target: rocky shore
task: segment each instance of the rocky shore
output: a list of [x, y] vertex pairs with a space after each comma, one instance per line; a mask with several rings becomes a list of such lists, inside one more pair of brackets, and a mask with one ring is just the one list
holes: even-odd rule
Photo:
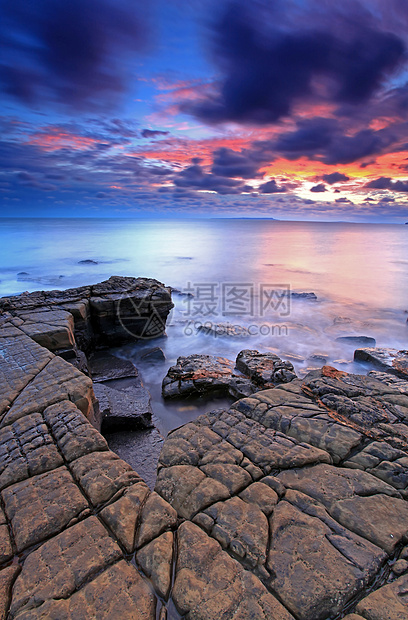
[[[351, 375], [327, 366], [298, 379], [291, 364], [273, 355], [244, 350], [236, 362], [180, 358], [163, 382], [171, 399], [214, 388], [238, 398], [229, 409], [213, 410], [167, 435], [159, 458], [157, 483], [154, 492], [131, 467], [111, 451], [100, 431], [102, 410], [107, 418], [116, 400], [128, 418], [135, 402], [143, 402], [143, 386], [134, 368], [95, 350], [132, 338], [142, 339], [163, 333], [171, 302], [170, 289], [153, 279], [113, 278], [99, 285], [62, 292], [36, 293], [0, 299], [0, 618], [20, 620], [86, 618], [224, 620], [401, 620], [408, 617], [408, 353], [373, 348], [356, 350], [356, 356], [378, 366], [366, 376]], [[150, 426], [148, 394], [136, 417], [144, 427]]]

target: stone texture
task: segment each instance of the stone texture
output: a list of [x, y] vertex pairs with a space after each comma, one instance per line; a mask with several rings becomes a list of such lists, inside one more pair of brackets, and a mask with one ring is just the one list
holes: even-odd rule
[[142, 508], [141, 519], [136, 538], [136, 547], [139, 548], [146, 544], [166, 530], [170, 528], [175, 528], [177, 521], [177, 512], [172, 506], [165, 501], [155, 492], [150, 494]]
[[35, 610], [35, 616], [30, 610], [19, 613], [16, 617], [20, 620], [28, 620], [34, 617], [39, 619], [56, 620], [78, 620], [78, 618], [119, 618], [123, 620], [155, 620], [155, 611], [156, 603], [155, 598], [147, 582], [143, 579], [134, 566], [128, 564], [123, 560], [109, 568], [66, 600], [51, 600], [47, 601]]
[[43, 415], [57, 443], [59, 449], [62, 453], [66, 461], [70, 462], [91, 452], [108, 450], [107, 442], [89, 422], [86, 418], [72, 402], [65, 400], [44, 409]]
[[200, 528], [186, 521], [178, 528], [178, 553], [176, 577], [172, 593], [173, 599], [179, 612], [189, 620], [218, 620], [224, 618], [247, 620], [254, 617], [258, 620], [289, 620], [294, 617], [272, 596], [255, 576], [246, 571], [223, 551], [218, 543], [207, 536]]
[[91, 380], [70, 364], [58, 357], [54, 357], [19, 395], [3, 419], [2, 426], [12, 423], [24, 416], [37, 411], [42, 411], [48, 406], [62, 400], [71, 400], [91, 422], [95, 422], [95, 415], [93, 409], [94, 397]]
[[384, 586], [373, 592], [369, 596], [365, 598], [357, 605], [356, 610], [361, 615], [367, 620], [405, 620], [408, 616], [408, 575], [404, 575], [392, 583]]
[[0, 429], [0, 490], [19, 481], [63, 465], [63, 460], [55, 444], [42, 415], [35, 413], [19, 419], [12, 424]]
[[10, 326], [10, 328], [0, 330], [0, 418], [21, 392], [32, 380], [49, 362], [53, 357], [52, 353], [46, 350], [36, 343], [30, 338], [22, 333], [20, 330]]
[[89, 517], [46, 542], [27, 557], [25, 561], [21, 572], [14, 585], [11, 613], [15, 615], [24, 610], [34, 608], [46, 601], [70, 596], [94, 575], [98, 574], [102, 569], [122, 557], [120, 549], [116, 543], [111, 539], [96, 517]]
[[13, 551], [7, 521], [5, 515], [3, 511], [0, 506], [0, 565], [10, 560], [13, 556]]
[[349, 600], [375, 576], [385, 558], [385, 554], [375, 546], [352, 534], [340, 526], [318, 505], [302, 494], [288, 492], [286, 501], [280, 502], [274, 511], [271, 521], [271, 536], [272, 542], [269, 552], [267, 567], [271, 573], [271, 586], [280, 598], [296, 617], [302, 620], [322, 620], [338, 613]]
[[8, 610], [11, 599], [12, 593], [12, 588], [15, 578], [19, 571], [19, 567], [15, 564], [0, 570], [0, 620], [6, 620]]
[[137, 528], [139, 524], [143, 505], [149, 495], [149, 488], [142, 481], [125, 489], [123, 495], [116, 501], [106, 507], [100, 512], [100, 516], [129, 554], [135, 549], [135, 537]]
[[139, 377], [130, 381], [128, 379], [123, 381], [123, 386], [121, 381], [112, 381], [105, 383], [98, 383], [94, 385], [94, 393], [99, 402], [99, 408], [102, 418], [102, 428], [104, 432], [108, 432], [124, 430], [134, 430], [152, 428], [152, 410], [150, 404], [150, 394], [147, 388], [143, 384]]
[[407, 351], [390, 348], [383, 348], [368, 347], [357, 349], [354, 354], [354, 360], [369, 362], [375, 366], [400, 377], [404, 379], [408, 379], [408, 355]]
[[167, 599], [169, 594], [171, 583], [174, 537], [172, 532], [166, 532], [157, 538], [138, 551], [136, 557], [137, 561], [147, 576], [151, 579], [155, 589], [160, 597]]
[[89, 368], [93, 382], [100, 382], [117, 379], [132, 377], [136, 377], [138, 373], [137, 369], [130, 361], [119, 358], [106, 351], [98, 351], [93, 353], [89, 357]]
[[281, 360], [277, 355], [270, 353], [260, 353], [255, 350], [247, 350], [240, 351], [236, 360], [236, 365], [239, 370], [259, 385], [286, 383], [296, 378], [293, 365], [291, 362]]
[[55, 351], [63, 349], [69, 349], [75, 346], [74, 327], [74, 320], [71, 313], [60, 309], [53, 309], [34, 312], [27, 311], [19, 312], [15, 315], [23, 321], [19, 326], [22, 331], [40, 345], [51, 351]]
[[94, 453], [83, 456], [76, 460], [71, 465], [71, 470], [74, 477], [81, 487], [91, 503], [95, 506], [101, 505], [110, 500], [118, 492], [131, 485], [141, 481], [140, 476], [126, 463], [110, 451], [106, 452]]
[[6, 514], [11, 523], [14, 538], [18, 552], [50, 536], [60, 532], [71, 522], [88, 508], [88, 504], [65, 467], [61, 467], [55, 470], [38, 475], [9, 487], [2, 492], [2, 497], [5, 507]]

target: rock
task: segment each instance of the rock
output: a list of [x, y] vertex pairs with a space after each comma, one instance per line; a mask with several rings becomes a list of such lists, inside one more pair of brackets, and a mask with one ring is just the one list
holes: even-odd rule
[[326, 364], [328, 357], [329, 357], [328, 354], [324, 353], [315, 353], [308, 357], [308, 361], [315, 362], [319, 363]]
[[99, 264], [98, 261], [97, 261], [90, 259], [86, 259], [78, 261], [78, 264], [89, 265], [95, 265]]
[[122, 556], [119, 546], [114, 542], [96, 517], [91, 516], [56, 536], [28, 555], [22, 570], [15, 583], [11, 611], [14, 615], [37, 607], [39, 601], [43, 602], [59, 598], [66, 598], [72, 594], [91, 577]]
[[141, 359], [145, 362], [155, 363], [165, 361], [166, 357], [163, 351], [160, 347], [155, 347], [151, 349], [150, 349], [144, 353], [141, 357]]
[[173, 550], [173, 532], [166, 532], [148, 544], [136, 554], [136, 558], [146, 575], [151, 579], [155, 589], [161, 598], [167, 599], [170, 591], [172, 570]]
[[234, 375], [234, 363], [226, 358], [216, 357], [208, 355], [191, 355], [187, 357], [179, 357], [175, 366], [170, 367], [162, 385], [162, 393], [164, 398], [173, 398], [183, 396], [197, 396], [214, 392], [223, 395], [228, 394], [229, 383]]
[[243, 350], [238, 355], [236, 361], [237, 368], [246, 375], [254, 382], [259, 385], [285, 383], [297, 378], [293, 366], [291, 362], [284, 362], [276, 355], [272, 353], [260, 353], [255, 350]]
[[403, 559], [399, 559], [392, 567], [392, 572], [397, 576], [399, 576], [407, 572], [408, 572], [408, 561]]
[[[128, 278], [120, 276], [113, 276], [107, 280], [97, 285], [81, 287], [64, 291], [38, 291], [31, 293], [24, 293], [18, 296], [2, 298], [0, 302], [0, 312], [11, 312], [14, 317], [29, 321], [25, 329], [37, 337], [48, 338], [51, 343], [59, 332], [62, 338], [61, 325], [55, 326], [55, 313], [68, 312], [75, 318], [75, 338], [80, 349], [87, 351], [95, 342], [100, 345], [115, 346], [133, 339], [148, 339], [163, 335], [167, 316], [172, 307], [170, 290], [157, 280], [144, 278]], [[49, 323], [42, 319], [37, 322], [38, 313], [48, 313]], [[59, 348], [68, 348], [66, 345]], [[32, 313], [36, 315], [35, 321]]]
[[102, 418], [102, 428], [104, 432], [118, 431], [123, 430], [133, 430], [151, 428], [153, 425], [151, 420], [152, 412], [150, 404], [150, 393], [144, 386], [139, 377], [131, 380], [118, 380], [94, 384], [94, 392], [99, 404], [99, 408]]
[[78, 484], [94, 507], [105, 503], [113, 498], [119, 491], [121, 492], [127, 487], [138, 483], [142, 480], [137, 473], [133, 471], [131, 467], [112, 452], [109, 451], [105, 452], [88, 454], [75, 460], [71, 465], [71, 470], [74, 477]]
[[100, 421], [94, 408], [95, 398], [92, 386], [92, 381], [70, 364], [58, 357], [53, 357], [48, 363], [20, 393], [2, 420], [1, 425], [11, 424], [20, 418], [31, 413], [44, 410], [47, 406], [63, 400], [71, 400], [93, 424], [96, 428], [100, 428]]
[[7, 567], [0, 570], [0, 620], [6, 620], [8, 610], [12, 596], [12, 588], [14, 580], [20, 569], [17, 565], [12, 565]]
[[198, 331], [207, 334], [211, 335], [215, 337], [223, 337], [244, 338], [249, 336], [250, 334], [247, 328], [239, 325], [235, 325], [227, 323], [212, 323], [210, 324], [203, 324], [198, 327]]
[[10, 486], [2, 492], [6, 515], [10, 522], [18, 552], [62, 531], [73, 519], [78, 517], [88, 509], [88, 504], [84, 497], [75, 484], [68, 470], [64, 466], [52, 471], [44, 473]]
[[395, 581], [376, 590], [369, 595], [357, 604], [356, 611], [368, 620], [406, 620], [408, 612], [408, 599], [407, 595], [408, 581], [408, 575], [404, 575]]
[[341, 336], [336, 338], [336, 341], [347, 344], [360, 345], [364, 345], [367, 347], [376, 347], [376, 341], [374, 338], [365, 336]]
[[379, 380], [392, 387], [404, 394], [408, 394], [408, 379], [403, 379], [392, 374], [374, 370], [369, 372], [367, 376]]
[[196, 525], [186, 522], [178, 528], [178, 553], [176, 576], [172, 596], [178, 610], [181, 615], [198, 620], [217, 620], [222, 617], [226, 618], [268, 620], [294, 620], [291, 615], [263, 585], [257, 578], [241, 567], [237, 561], [228, 556], [217, 542], [210, 538]]
[[362, 361], [369, 362], [378, 367], [403, 379], [408, 379], [408, 352], [403, 350], [401, 351], [391, 348], [365, 348], [361, 349], [357, 349], [354, 354], [354, 359], [357, 361]]
[[291, 292], [291, 297], [295, 299], [300, 299], [317, 300], [317, 295], [313, 292]]
[[114, 379], [119, 379], [124, 378], [135, 377], [139, 374], [136, 368], [130, 361], [119, 358], [105, 351], [98, 351], [93, 353], [89, 357], [89, 366], [92, 379], [94, 383], [99, 383]]
[[[79, 618], [105, 618], [114, 617], [126, 620], [132, 620], [136, 617], [140, 620], [155, 620], [156, 600], [147, 581], [142, 577], [133, 565], [123, 560], [111, 566], [67, 599], [45, 601], [35, 612], [36, 618], [45, 620], [50, 618], [72, 620]], [[33, 616], [29, 610], [18, 615], [18, 620], [28, 620]], [[137, 609], [137, 616], [134, 615]]]

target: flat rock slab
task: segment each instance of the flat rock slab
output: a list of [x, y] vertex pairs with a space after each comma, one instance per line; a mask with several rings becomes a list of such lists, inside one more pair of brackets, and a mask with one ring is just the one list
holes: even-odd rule
[[89, 356], [89, 368], [93, 382], [102, 382], [114, 379], [118, 379], [137, 376], [138, 372], [136, 368], [130, 361], [119, 358], [105, 351], [98, 351]]
[[404, 350], [399, 350], [391, 348], [372, 348], [369, 347], [357, 349], [354, 354], [354, 360], [369, 362], [378, 367], [404, 379], [408, 379], [408, 352]]
[[102, 427], [104, 432], [108, 432], [124, 430], [134, 430], [150, 428], [153, 426], [152, 421], [152, 410], [150, 404], [150, 393], [139, 378], [118, 380], [102, 383], [98, 383], [94, 385], [94, 393], [99, 402], [99, 409], [102, 419]]
[[69, 349], [75, 346], [74, 327], [74, 319], [71, 313], [60, 309], [53, 309], [34, 312], [25, 311], [16, 313], [15, 316], [20, 319], [19, 328], [27, 335], [42, 346], [52, 351], [63, 349]]

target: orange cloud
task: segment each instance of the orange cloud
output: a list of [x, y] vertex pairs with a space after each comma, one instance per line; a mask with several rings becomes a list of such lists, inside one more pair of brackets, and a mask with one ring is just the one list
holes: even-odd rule
[[50, 127], [45, 131], [34, 134], [28, 139], [27, 143], [38, 146], [45, 151], [54, 151], [66, 148], [77, 150], [85, 150], [94, 146], [98, 141], [92, 138], [80, 136], [67, 132], [62, 131], [57, 128]]

